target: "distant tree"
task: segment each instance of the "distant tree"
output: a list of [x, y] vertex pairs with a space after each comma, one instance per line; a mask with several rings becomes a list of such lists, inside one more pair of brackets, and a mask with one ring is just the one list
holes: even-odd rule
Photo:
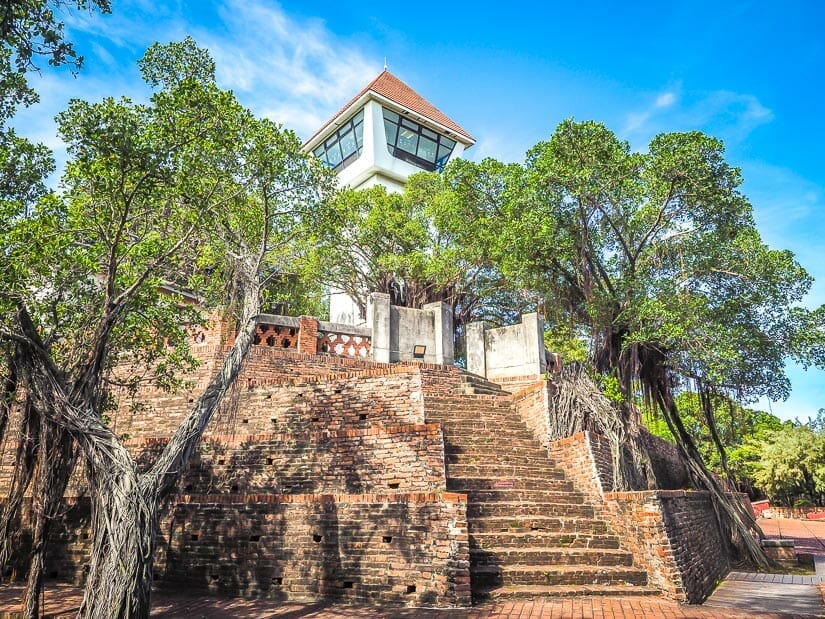
[[[70, 161], [64, 179], [66, 195], [42, 198], [27, 217], [14, 216], [0, 240], [0, 340], [14, 348], [13, 365], [17, 385], [6, 396], [24, 395], [24, 424], [45, 420], [35, 451], [39, 463], [33, 493], [41, 505], [35, 530], [35, 564], [47, 536], [47, 521], [64, 490], [77, 444], [87, 472], [93, 519], [90, 563], [80, 617], [146, 617], [149, 613], [154, 532], [162, 499], [168, 495], [241, 366], [253, 338], [265, 280], [290, 253], [291, 243], [322, 216], [324, 200], [332, 185], [331, 176], [318, 161], [303, 154], [298, 137], [269, 121], [257, 119], [214, 83], [211, 59], [188, 38], [184, 43], [152, 47], [140, 65], [148, 82], [158, 87], [149, 104], [110, 99], [95, 104], [75, 100], [59, 118], [60, 132], [69, 146]], [[188, 356], [182, 327], [199, 316], [168, 291], [171, 285], [197, 291], [206, 307], [229, 304], [235, 311], [239, 331], [223, 363], [156, 461], [140, 469], [105, 419], [113, 373], [124, 359], [147, 368], [158, 383], [167, 386]], [[36, 616], [36, 597], [29, 591], [25, 615]]]
[[813, 505], [822, 505], [825, 494], [825, 432], [816, 429], [808, 424], [791, 424], [787, 427], [770, 433], [758, 443], [759, 458], [753, 466], [753, 475], [756, 482], [766, 493], [773, 502], [780, 503], [790, 507], [798, 503]]

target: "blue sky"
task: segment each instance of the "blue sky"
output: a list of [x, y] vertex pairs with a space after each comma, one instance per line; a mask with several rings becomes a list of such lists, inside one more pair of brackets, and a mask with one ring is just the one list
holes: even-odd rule
[[[53, 147], [60, 162], [65, 158], [51, 118], [73, 97], [95, 100], [107, 95], [147, 98], [134, 63], [150, 43], [192, 36], [214, 54], [221, 85], [233, 89], [245, 105], [307, 136], [382, 70], [385, 56], [391, 70], [479, 139], [467, 157], [520, 161], [528, 148], [546, 137], [566, 117], [600, 120], [640, 150], [660, 131], [701, 130], [724, 139], [729, 161], [742, 169], [760, 231], [770, 246], [791, 249], [817, 280], [805, 304], [825, 304], [825, 263], [819, 255], [825, 250], [825, 156], [825, 4], [817, 2], [580, 2], [502, 3], [276, 2], [250, 0], [171, 2], [114, 0], [113, 15], [66, 14], [69, 34], [87, 63], [76, 79], [64, 71], [45, 70], [34, 82], [41, 94], [41, 104], [20, 114], [16, 122], [22, 132]], [[761, 403], [783, 418], [806, 418], [825, 405], [825, 371], [788, 368], [795, 389], [787, 403]]]

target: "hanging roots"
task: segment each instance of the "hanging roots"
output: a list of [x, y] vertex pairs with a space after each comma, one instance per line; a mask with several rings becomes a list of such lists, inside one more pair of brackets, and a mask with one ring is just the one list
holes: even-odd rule
[[557, 388], [551, 402], [549, 438], [555, 440], [565, 438], [581, 431], [589, 431], [605, 436], [611, 448], [613, 475], [613, 490], [633, 489], [647, 486], [648, 475], [641, 463], [644, 448], [636, 432], [635, 436], [627, 427], [620, 408], [603, 394], [581, 364], [572, 364], [564, 367], [556, 383]]

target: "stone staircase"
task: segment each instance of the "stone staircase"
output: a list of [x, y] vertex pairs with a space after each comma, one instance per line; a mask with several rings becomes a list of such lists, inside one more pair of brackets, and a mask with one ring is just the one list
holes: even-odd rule
[[454, 395], [425, 396], [425, 414], [427, 421], [440, 423], [444, 432], [447, 490], [468, 494], [467, 514], [470, 548], [472, 593], [475, 599], [493, 597], [559, 595], [645, 595], [659, 592], [647, 585], [647, 573], [633, 565], [633, 555], [622, 548], [618, 539], [557, 466], [519, 418], [508, 395], [495, 385], [475, 376], [463, 374]]

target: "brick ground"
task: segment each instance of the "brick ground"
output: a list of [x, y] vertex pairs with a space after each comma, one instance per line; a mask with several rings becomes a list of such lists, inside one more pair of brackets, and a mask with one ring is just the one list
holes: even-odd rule
[[776, 518], [767, 519], [759, 518], [758, 523], [767, 537], [772, 538], [793, 538], [795, 542], [795, 548], [797, 552], [809, 552], [815, 554], [825, 554], [825, 521], [803, 520]]
[[[173, 595], [158, 593], [154, 599], [152, 616], [157, 618], [218, 619], [245, 617], [293, 619], [301, 618], [322, 619], [371, 619], [386, 618], [409, 619], [678, 619], [724, 618], [729, 619], [773, 619], [790, 618], [794, 615], [760, 613], [696, 606], [685, 606], [654, 597], [539, 599], [489, 603], [470, 609], [436, 611], [419, 609], [380, 610], [342, 606], [324, 602], [305, 604], [259, 600], [224, 599]], [[61, 585], [51, 585], [47, 588], [45, 614], [52, 617], [71, 617], [80, 600], [80, 592], [77, 588]], [[0, 619], [13, 619], [17, 606], [22, 587], [0, 586]]]

